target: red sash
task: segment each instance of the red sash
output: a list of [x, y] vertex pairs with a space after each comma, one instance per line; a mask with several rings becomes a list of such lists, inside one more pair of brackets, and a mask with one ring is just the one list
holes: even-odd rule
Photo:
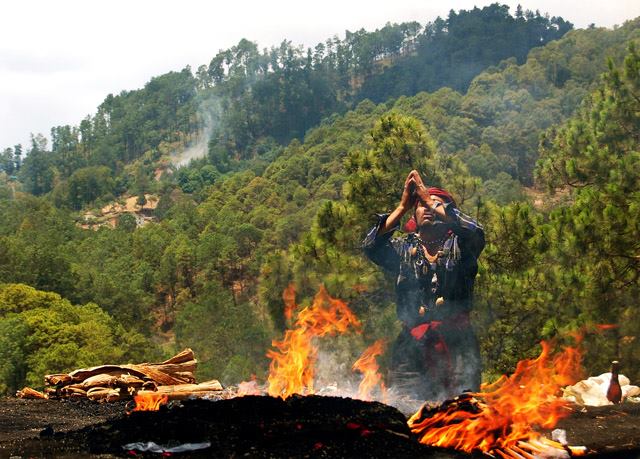
[[[418, 325], [410, 330], [411, 336], [425, 346], [424, 352], [424, 356], [426, 360], [426, 367], [431, 369], [436, 380], [440, 380], [445, 388], [450, 388], [454, 379], [452, 360], [446, 341], [447, 329], [452, 330], [459, 331], [471, 326], [469, 315], [468, 313], [460, 313], [444, 321], [431, 321]], [[431, 332], [428, 340], [424, 339], [427, 332]], [[431, 349], [426, 349], [427, 345]]]

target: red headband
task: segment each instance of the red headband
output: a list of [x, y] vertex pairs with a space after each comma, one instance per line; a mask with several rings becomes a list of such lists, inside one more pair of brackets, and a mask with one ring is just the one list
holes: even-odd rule
[[[429, 187], [427, 190], [430, 196], [437, 196], [441, 198], [444, 202], [451, 203], [454, 207], [458, 207], [453, 197], [450, 193], [443, 189], [436, 187]], [[416, 219], [412, 216], [406, 223], [404, 226], [404, 231], [408, 233], [415, 232], [417, 228]], [[417, 206], [417, 200], [416, 203]]]
[[443, 189], [436, 187], [429, 187], [428, 190], [429, 195], [432, 195], [437, 196], [444, 200], [446, 202], [452, 203], [453, 207], [457, 207], [457, 205], [453, 197], [450, 193]]

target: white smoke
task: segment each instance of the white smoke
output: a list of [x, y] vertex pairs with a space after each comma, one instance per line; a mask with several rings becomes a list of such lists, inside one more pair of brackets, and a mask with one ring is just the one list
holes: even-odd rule
[[[336, 349], [329, 350], [325, 345], [318, 352], [318, 356], [315, 367], [315, 372], [314, 385], [316, 390], [327, 395], [334, 395], [356, 398], [358, 393], [358, 386], [361, 378], [351, 370], [351, 366], [357, 357], [354, 358], [352, 353], [345, 350], [340, 351]], [[332, 394], [330, 392], [336, 392]]]
[[[345, 351], [329, 350], [324, 347], [319, 351], [315, 369], [314, 387], [317, 395], [344, 397], [359, 399], [359, 386], [362, 379], [362, 374], [352, 371], [351, 366], [355, 360], [354, 356]], [[377, 386], [370, 395], [370, 400], [393, 406], [406, 416], [414, 414], [425, 401], [407, 393], [403, 388], [387, 387], [383, 393]]]
[[219, 101], [215, 98], [211, 98], [204, 101], [200, 104], [198, 114], [200, 119], [203, 120], [203, 125], [197, 135], [195, 140], [187, 145], [184, 150], [177, 150], [171, 153], [171, 162], [176, 168], [188, 165], [190, 161], [201, 158], [206, 157], [208, 150], [208, 146], [209, 140], [219, 119], [220, 107]]
[[[359, 398], [359, 385], [362, 380], [362, 374], [351, 369], [362, 349], [363, 343], [355, 336], [339, 336], [316, 342], [319, 348], [314, 369], [314, 389], [318, 395]], [[419, 381], [410, 381], [410, 375], [406, 375], [401, 381], [391, 382], [387, 372], [382, 367], [380, 370], [386, 387], [384, 392], [377, 386], [370, 395], [370, 400], [380, 402], [394, 407], [406, 416], [414, 414], [425, 402], [438, 403], [457, 395], [471, 388], [467, 387], [452, 387], [447, 390], [435, 391], [431, 388], [431, 395], [428, 400], [424, 398], [424, 394], [416, 393], [416, 388], [430, 383], [425, 377], [417, 373], [415, 377]], [[464, 359], [459, 357], [452, 362], [453, 372], [460, 381], [471, 381], [480, 364], [468, 356]], [[391, 352], [391, 344], [385, 352]]]

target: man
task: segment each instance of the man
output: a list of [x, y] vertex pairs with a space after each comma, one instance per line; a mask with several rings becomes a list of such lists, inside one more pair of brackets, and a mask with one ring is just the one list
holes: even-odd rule
[[[475, 277], [477, 273], [477, 259], [484, 247], [484, 233], [481, 226], [458, 209], [452, 196], [444, 190], [425, 186], [418, 172], [414, 170], [407, 176], [400, 204], [391, 214], [379, 215], [379, 221], [362, 242], [366, 255], [374, 262], [396, 277], [397, 314], [402, 324], [402, 330], [393, 347], [389, 383], [401, 391], [419, 399], [442, 400], [456, 395], [465, 390], [478, 391], [480, 384], [481, 365], [478, 342], [469, 319]], [[401, 238], [391, 238], [401, 219], [410, 209], [414, 214], [406, 226], [412, 232]]]

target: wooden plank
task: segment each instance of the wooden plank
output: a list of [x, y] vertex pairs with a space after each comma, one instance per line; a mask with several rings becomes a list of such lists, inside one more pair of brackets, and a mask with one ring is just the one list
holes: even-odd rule
[[183, 384], [167, 386], [158, 386], [157, 391], [159, 393], [186, 392], [193, 393], [197, 392], [212, 391], [222, 391], [223, 389], [222, 385], [216, 380], [211, 380], [197, 384]]
[[18, 398], [29, 399], [48, 399], [47, 395], [43, 393], [33, 389], [29, 387], [24, 387], [24, 388], [18, 391], [17, 391], [16, 395]]

